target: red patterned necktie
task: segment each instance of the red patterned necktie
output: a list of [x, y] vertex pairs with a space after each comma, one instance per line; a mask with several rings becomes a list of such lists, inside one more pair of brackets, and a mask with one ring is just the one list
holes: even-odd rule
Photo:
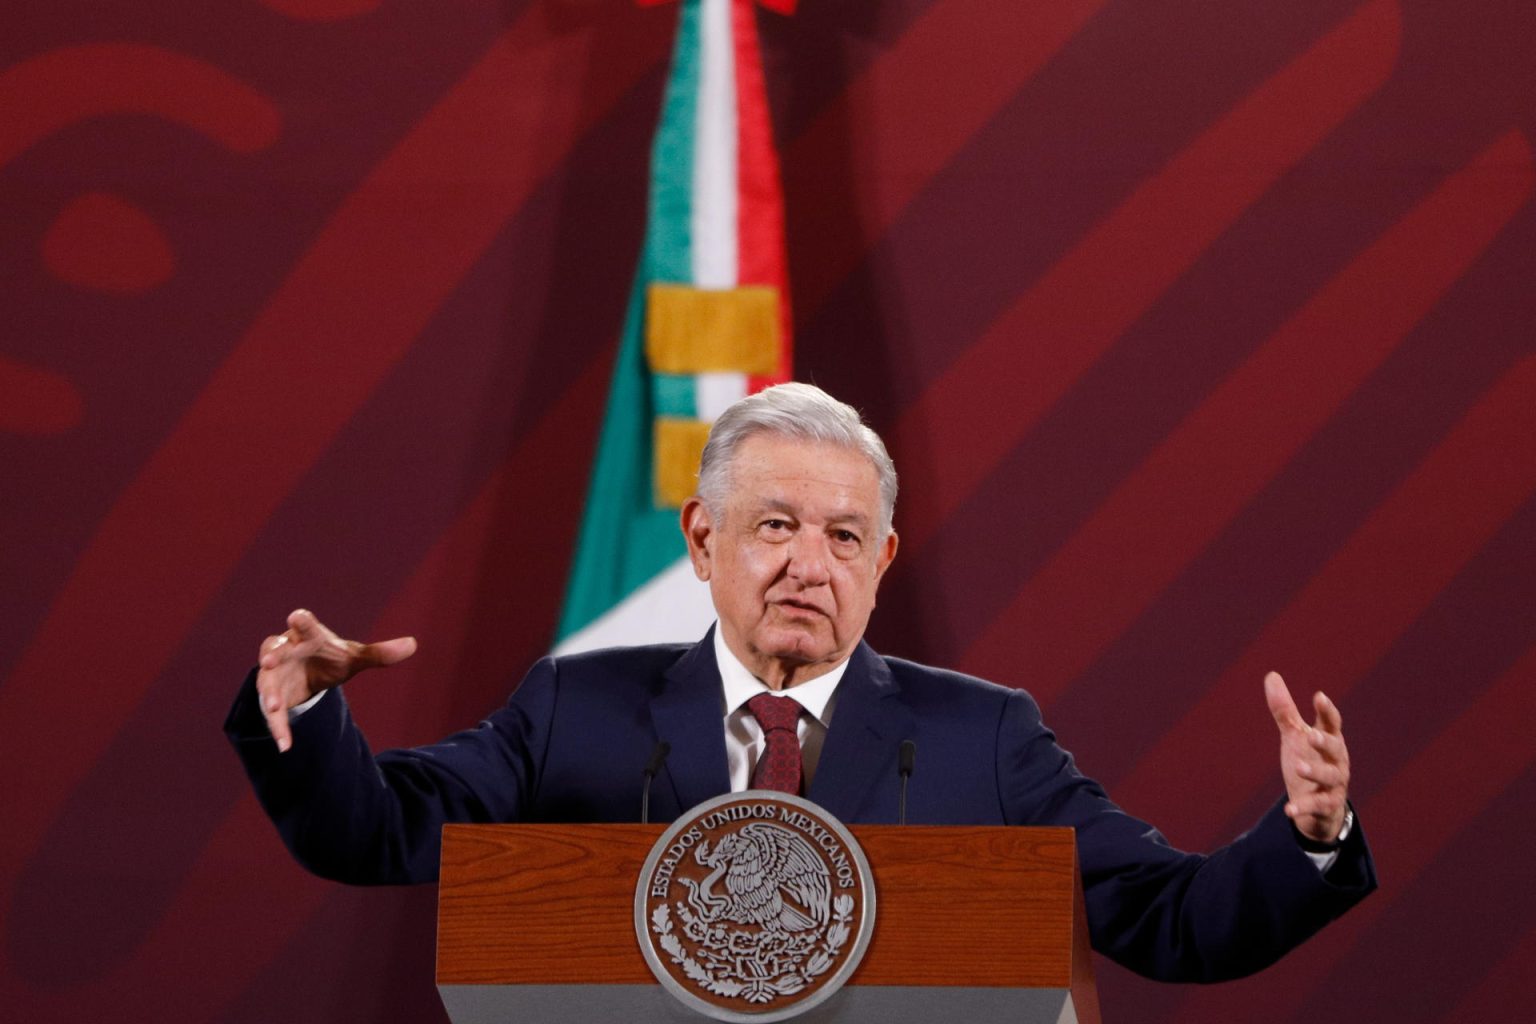
[[751, 784], [754, 789], [772, 790], [799, 795], [802, 781], [801, 751], [796, 725], [803, 708], [795, 699], [763, 693], [750, 699], [746, 706], [762, 727], [765, 738], [765, 748], [759, 757], [752, 776]]

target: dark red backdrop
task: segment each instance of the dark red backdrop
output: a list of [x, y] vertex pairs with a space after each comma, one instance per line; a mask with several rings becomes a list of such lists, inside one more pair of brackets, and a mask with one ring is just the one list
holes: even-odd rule
[[[1536, 889], [1528, 883], [1536, 697], [1536, 418], [1535, 7], [1524, 0], [1164, 3], [1123, 0], [806, 0], [794, 19], [761, 16], [788, 196], [799, 374], [866, 408], [903, 468], [902, 547], [871, 636], [884, 650], [1029, 686], [1082, 764], [1182, 845], [1204, 846], [1244, 826], [1278, 792], [1272, 735], [1258, 683], [1269, 666], [1340, 700], [1357, 764], [1355, 796], [1381, 864], [1383, 891], [1325, 936], [1258, 980], [1203, 991], [1149, 985], [1105, 966], [1101, 984], [1112, 1021], [1523, 1019], [1536, 966]], [[647, 153], [675, 11], [610, 0], [24, 2], [7, 4], [0, 40], [0, 452], [6, 498], [0, 510], [0, 875], [4, 904], [0, 1016], [23, 1021], [439, 1019], [431, 983], [432, 891], [351, 891], [306, 878], [260, 818], [217, 726], [258, 640], [300, 602], [354, 635], [416, 632], [424, 646], [409, 667], [359, 683], [354, 703], [381, 744], [428, 740], [490, 708], [550, 640], [641, 225]]]

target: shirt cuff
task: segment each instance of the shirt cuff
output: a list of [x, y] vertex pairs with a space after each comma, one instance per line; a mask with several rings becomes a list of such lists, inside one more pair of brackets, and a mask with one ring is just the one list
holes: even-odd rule
[[1355, 818], [1352, 808], [1347, 810], [1344, 822], [1338, 835], [1328, 850], [1302, 849], [1307, 857], [1311, 860], [1321, 873], [1326, 873], [1338, 860], [1341, 847], [1353, 829]]
[[1309, 851], [1303, 851], [1308, 858], [1314, 863], [1320, 873], [1326, 873], [1337, 862], [1339, 855], [1338, 849], [1324, 853], [1317, 853]]
[[289, 722], [295, 721], [305, 713], [314, 707], [319, 701], [325, 697], [329, 690], [323, 690], [304, 702], [289, 709]]

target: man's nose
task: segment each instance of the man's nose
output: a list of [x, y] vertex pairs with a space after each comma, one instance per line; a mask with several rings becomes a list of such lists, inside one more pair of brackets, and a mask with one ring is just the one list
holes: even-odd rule
[[829, 565], [830, 552], [826, 538], [814, 533], [800, 532], [790, 542], [788, 574], [808, 588], [825, 584], [830, 580]]

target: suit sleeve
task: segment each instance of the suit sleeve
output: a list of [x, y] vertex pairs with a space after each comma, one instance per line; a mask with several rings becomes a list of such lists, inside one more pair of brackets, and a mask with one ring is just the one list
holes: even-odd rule
[[253, 672], [246, 679], [225, 722], [225, 731], [240, 758], [262, 806], [297, 860], [316, 875], [353, 884], [392, 884], [434, 881], [438, 876], [442, 825], [452, 822], [517, 822], [534, 800], [558, 687], [555, 661], [545, 658], [534, 666], [506, 704], [478, 726], [430, 746], [382, 752], [375, 757], [353, 719], [339, 687], [294, 722], [294, 745], [288, 753], [279, 754], [257, 706]]
[[1007, 698], [999, 727], [999, 781], [1009, 824], [1066, 825], [1076, 828], [1090, 934], [1094, 948], [1129, 969], [1157, 980], [1211, 982], [1241, 977], [1270, 965], [1376, 888], [1376, 874], [1359, 824], [1342, 846], [1340, 858], [1325, 875], [1304, 853], [1278, 801], [1251, 830], [1208, 856], [1174, 850], [1156, 829], [1119, 809], [1096, 782], [1078, 772], [1070, 755], [1058, 746], [1029, 695], [1016, 690]]

